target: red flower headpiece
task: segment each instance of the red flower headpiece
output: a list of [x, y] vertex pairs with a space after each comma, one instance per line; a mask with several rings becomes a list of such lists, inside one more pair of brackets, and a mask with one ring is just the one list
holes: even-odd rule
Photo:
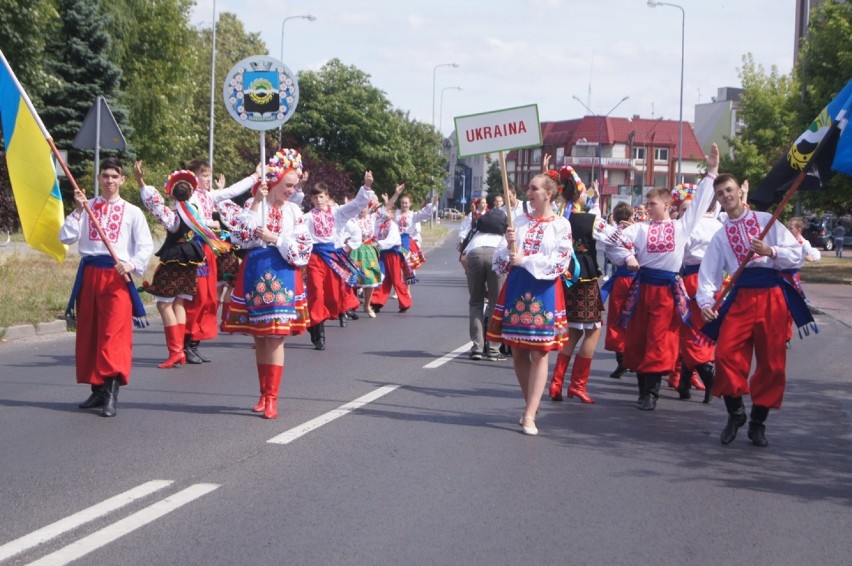
[[174, 187], [178, 182], [183, 181], [188, 182], [192, 188], [193, 193], [197, 188], [198, 184], [198, 180], [196, 176], [192, 171], [186, 170], [178, 170], [170, 174], [165, 181], [164, 188], [165, 194], [172, 197], [172, 191]]
[[564, 195], [565, 189], [570, 181], [576, 189], [576, 194], [582, 193], [586, 188], [583, 182], [577, 173], [571, 166], [565, 165], [558, 171], [558, 179], [556, 179], [559, 185], [559, 193]]

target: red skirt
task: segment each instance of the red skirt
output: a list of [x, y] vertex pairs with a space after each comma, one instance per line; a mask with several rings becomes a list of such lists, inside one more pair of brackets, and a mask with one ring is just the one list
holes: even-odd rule
[[186, 333], [192, 335], [193, 340], [209, 340], [218, 336], [218, 300], [216, 256], [210, 247], [205, 244], [204, 249], [206, 263], [198, 267], [197, 284], [198, 284], [197, 293], [192, 300], [185, 302], [186, 316]]
[[632, 279], [628, 277], [617, 277], [613, 283], [613, 287], [609, 295], [606, 322], [606, 331], [604, 347], [607, 351], [620, 352], [624, 352], [626, 331], [618, 325], [618, 320], [622, 313], [624, 304], [627, 298]]

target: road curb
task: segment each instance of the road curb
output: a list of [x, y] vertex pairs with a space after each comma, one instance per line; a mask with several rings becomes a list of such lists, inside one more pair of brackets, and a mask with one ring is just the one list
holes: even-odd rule
[[[67, 322], [63, 319], [53, 321], [35, 324], [28, 324], [11, 326], [4, 329], [0, 327], [0, 344], [18, 340], [43, 336], [55, 335], [68, 332]], [[153, 316], [159, 316], [155, 305], [146, 305], [146, 315], [149, 319]]]

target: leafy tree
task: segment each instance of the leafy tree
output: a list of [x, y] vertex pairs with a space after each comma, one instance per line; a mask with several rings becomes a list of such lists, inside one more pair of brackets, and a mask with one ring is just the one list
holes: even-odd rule
[[[797, 117], [802, 131], [822, 109], [828, 101], [832, 100], [852, 76], [852, 4], [834, 0], [826, 2], [814, 12], [809, 25], [808, 37], [800, 54], [801, 63], [796, 70], [797, 75], [805, 86], [806, 97], [799, 103]], [[830, 181], [827, 190], [802, 194], [803, 201], [811, 209], [822, 211], [833, 211], [839, 214], [852, 212], [852, 177], [838, 174]]]
[[[93, 174], [90, 159], [94, 152], [73, 150], [71, 144], [79, 129], [86, 114], [99, 94], [106, 98], [116, 119], [126, 137], [131, 134], [127, 127], [126, 110], [116, 103], [115, 98], [120, 95], [119, 84], [122, 71], [108, 59], [111, 37], [107, 34], [108, 20], [98, 9], [100, 3], [95, 0], [57, 0], [60, 24], [55, 34], [49, 39], [47, 47], [47, 70], [55, 75], [60, 81], [59, 86], [44, 94], [45, 107], [40, 115], [59, 148], [69, 148], [69, 167], [82, 188], [85, 179], [91, 179]], [[70, 196], [70, 185], [63, 183], [63, 192]]]
[[2, 10], [0, 10], [0, 48], [24, 88], [36, 107], [40, 108], [42, 95], [58, 84], [44, 69], [46, 39], [51, 36], [58, 23], [58, 14], [51, 0], [2, 0]]
[[488, 196], [492, 197], [496, 195], [502, 195], [503, 191], [502, 182], [502, 174], [499, 162], [497, 161], [491, 161], [487, 170], [486, 183]]
[[755, 63], [752, 54], [743, 57], [743, 66], [740, 72], [743, 89], [738, 114], [745, 124], [740, 134], [729, 142], [733, 149], [734, 161], [723, 155], [722, 170], [730, 172], [740, 179], [748, 179], [755, 183], [766, 175], [777, 160], [786, 153], [792, 142], [802, 131], [797, 122], [795, 108], [798, 89], [796, 83], [790, 76], [780, 74], [774, 65], [768, 74], [763, 67]]
[[445, 167], [439, 153], [441, 136], [430, 127], [412, 120], [401, 111], [394, 110], [383, 92], [369, 83], [369, 75], [352, 66], [346, 66], [338, 59], [332, 59], [318, 71], [301, 72], [299, 76], [300, 100], [296, 113], [285, 129], [304, 151], [322, 160], [338, 163], [349, 176], [351, 186], [358, 186], [365, 170], [373, 171], [378, 192], [391, 192], [396, 184], [403, 181], [416, 200], [426, 197], [436, 185], [435, 179], [439, 179]]
[[[192, 4], [191, 0], [163, 0], [153, 3], [148, 0], [117, 0], [105, 4], [110, 14], [112, 37], [121, 37], [122, 41], [111, 44], [115, 59], [123, 70], [121, 102], [128, 108], [130, 124], [133, 132], [132, 143], [134, 152], [146, 162], [146, 168], [165, 174], [181, 166], [181, 160], [193, 156], [206, 140], [200, 139], [199, 130], [189, 126], [194, 122], [206, 119], [204, 114], [196, 115], [192, 103], [194, 90], [205, 90], [187, 70], [196, 68], [200, 44], [197, 31], [190, 27], [189, 20]], [[195, 83], [195, 88], [187, 88]]]
[[[216, 31], [216, 75], [214, 83], [214, 174], [222, 173], [230, 180], [237, 180], [253, 172], [259, 158], [259, 132], [242, 127], [228, 114], [222, 98], [224, 80], [231, 68], [239, 61], [250, 56], [267, 54], [268, 50], [258, 33], [247, 33], [243, 24], [234, 13], [223, 12], [219, 14]], [[210, 57], [212, 42], [212, 29], [208, 28], [200, 31], [196, 47], [198, 54], [192, 76], [188, 77], [189, 84], [197, 85], [193, 89], [190, 130], [195, 138], [194, 154], [184, 158], [208, 157], [210, 97]], [[273, 135], [267, 135], [267, 155], [271, 156], [270, 150], [274, 150]]]

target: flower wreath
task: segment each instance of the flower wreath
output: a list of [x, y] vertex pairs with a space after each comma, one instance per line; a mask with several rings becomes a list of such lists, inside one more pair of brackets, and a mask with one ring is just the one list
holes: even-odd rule
[[672, 208], [678, 211], [684, 203], [694, 198], [697, 189], [697, 185], [690, 183], [680, 183], [671, 191], [672, 203]]
[[[266, 169], [266, 183], [270, 188], [280, 182], [289, 171], [294, 171], [301, 177], [303, 170], [302, 158], [299, 152], [294, 149], [282, 148], [277, 151], [273, 157], [269, 159]], [[261, 184], [259, 178], [252, 188], [252, 195], [254, 195]]]

